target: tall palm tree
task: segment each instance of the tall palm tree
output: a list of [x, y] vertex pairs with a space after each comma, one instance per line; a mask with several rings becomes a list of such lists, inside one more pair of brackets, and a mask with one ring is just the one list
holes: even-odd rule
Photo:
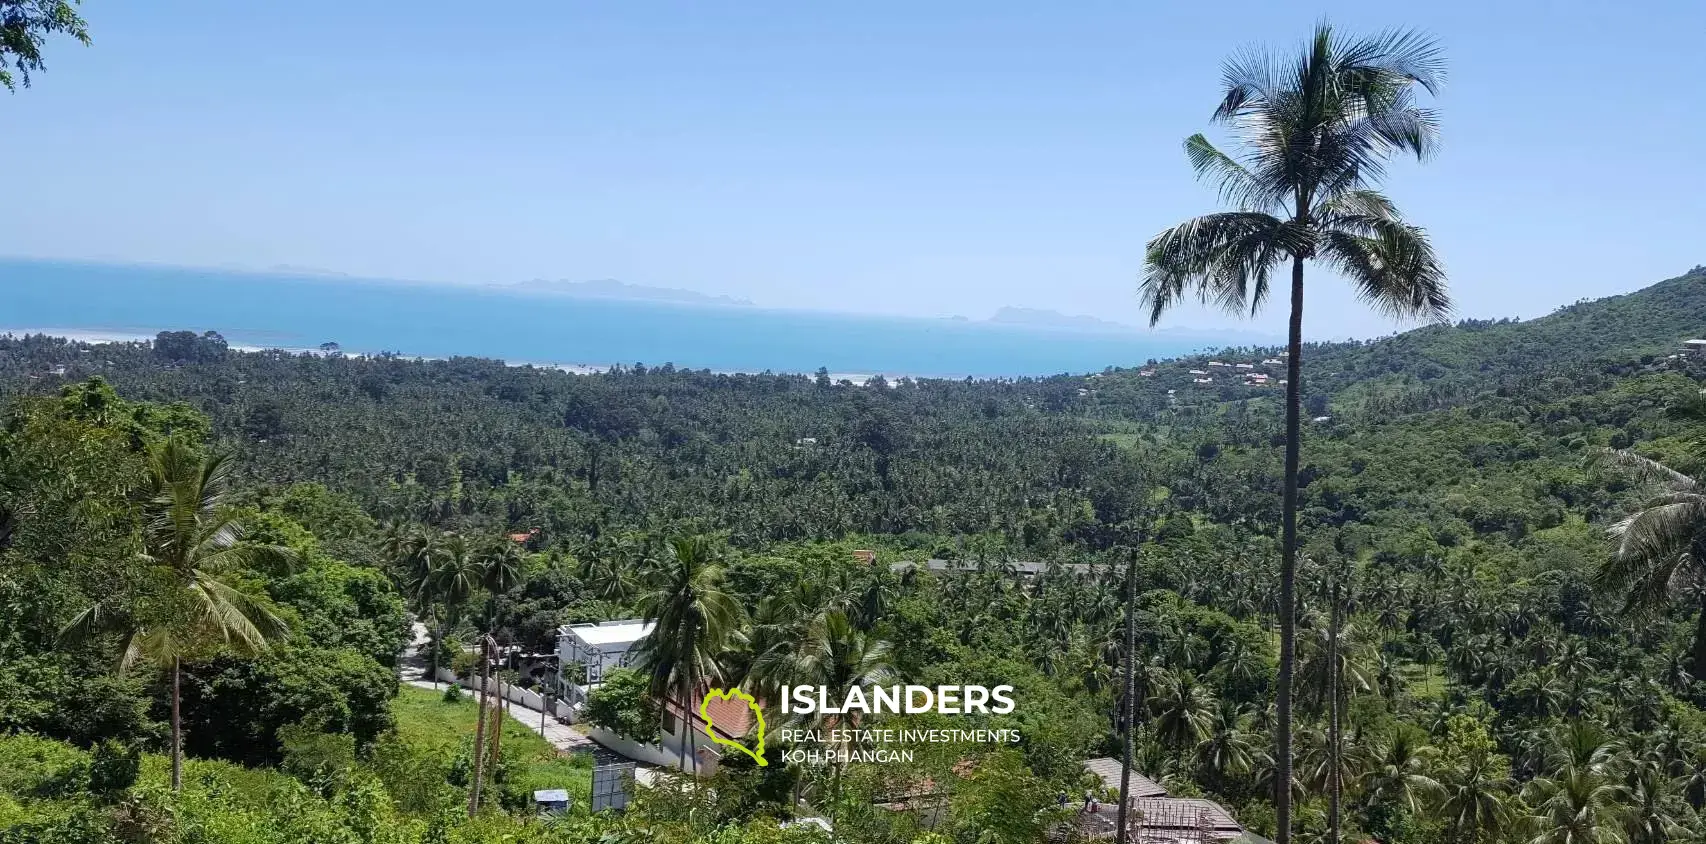
[[1510, 811], [1505, 800], [1514, 786], [1505, 765], [1488, 754], [1481, 753], [1474, 755], [1448, 770], [1441, 781], [1443, 796], [1440, 802], [1439, 815], [1451, 831], [1453, 841], [1459, 844], [1475, 844], [1484, 837], [1493, 838], [1510, 823]]
[[1614, 524], [1608, 531], [1615, 543], [1614, 553], [1596, 571], [1594, 586], [1624, 595], [1626, 611], [1634, 612], [1659, 610], [1674, 600], [1693, 597], [1699, 610], [1693, 642], [1691, 672], [1695, 677], [1706, 676], [1706, 588], [1706, 543], [1706, 491], [1697, 479], [1653, 460], [1625, 451], [1613, 451], [1606, 456], [1613, 464], [1628, 468], [1642, 481], [1654, 482], [1662, 489], [1639, 510]]
[[640, 668], [651, 676], [651, 694], [666, 701], [666, 713], [672, 702], [681, 709], [688, 746], [688, 763], [697, 772], [692, 699], [708, 681], [723, 679], [722, 655], [741, 640], [740, 627], [744, 614], [736, 598], [721, 590], [723, 567], [718, 564], [714, 547], [706, 536], [673, 539], [667, 546], [667, 557], [651, 568], [649, 589], [638, 601], [643, 619], [655, 627], [634, 649]]
[[1660, 844], [1681, 838], [1685, 830], [1684, 819], [1689, 815], [1685, 806], [1660, 767], [1653, 764], [1641, 764], [1633, 768], [1624, 787], [1625, 803], [1623, 817], [1624, 832], [1630, 844]]
[[1220, 790], [1229, 777], [1242, 775], [1251, 771], [1255, 764], [1255, 757], [1249, 741], [1250, 737], [1243, 727], [1243, 712], [1230, 702], [1223, 700], [1208, 736], [1197, 744], [1194, 755], [1197, 776], [1210, 788]]
[[1410, 812], [1419, 811], [1426, 800], [1440, 796], [1442, 789], [1439, 783], [1427, 774], [1432, 749], [1419, 743], [1412, 731], [1403, 727], [1396, 727], [1387, 740], [1376, 745], [1371, 756], [1372, 763], [1362, 778], [1362, 794], [1366, 804], [1400, 807]]
[[1557, 778], [1532, 780], [1524, 789], [1524, 798], [1535, 810], [1529, 820], [1536, 832], [1528, 844], [1624, 844], [1627, 839], [1618, 821], [1618, 810], [1625, 797], [1622, 787], [1587, 769], [1576, 769]]
[[401, 586], [419, 620], [430, 626], [431, 635], [428, 678], [436, 689], [439, 645], [444, 633], [443, 628], [444, 621], [438, 608], [442, 595], [438, 568], [440, 549], [437, 535], [417, 524], [396, 523], [388, 527], [381, 552], [390, 560], [401, 581]]
[[256, 655], [289, 635], [288, 627], [265, 597], [247, 592], [231, 578], [246, 569], [281, 569], [295, 564], [295, 554], [287, 548], [242, 542], [244, 530], [228, 506], [233, 466], [228, 453], [202, 455], [175, 439], [168, 439], [149, 451], [149, 495], [143, 507], [142, 549], [138, 562], [159, 577], [160, 589], [134, 606], [114, 609], [99, 601], [78, 615], [60, 634], [67, 643], [86, 641], [101, 633], [118, 632], [124, 641], [118, 669], [122, 672], [143, 661], [169, 674], [171, 703], [171, 780], [174, 791], [182, 788], [181, 662], [222, 648], [241, 655]]
[[1191, 748], [1208, 737], [1213, 731], [1218, 704], [1212, 690], [1199, 682], [1195, 675], [1186, 669], [1170, 673], [1158, 686], [1149, 702], [1156, 736], [1163, 744], [1172, 749]]
[[438, 553], [433, 557], [431, 581], [446, 610], [446, 624], [453, 627], [460, 623], [469, 602], [481, 587], [484, 576], [484, 566], [473, 545], [459, 533], [446, 533], [439, 542]]
[[[778, 645], [755, 659], [751, 675], [764, 688], [773, 690], [783, 686], [811, 685], [829, 689], [844, 689], [888, 684], [896, 675], [890, 661], [891, 645], [862, 630], [841, 610], [832, 610], [816, 617], [796, 642]], [[830, 714], [820, 710], [808, 715], [794, 714], [787, 724], [790, 728], [812, 730], [827, 735], [833, 731], [858, 729], [863, 717], [857, 712]], [[836, 753], [832, 779], [838, 789], [851, 741], [849, 737], [831, 743]]]
[[[1348, 278], [1369, 305], [1394, 317], [1443, 319], [1451, 308], [1441, 267], [1423, 230], [1403, 221], [1393, 203], [1375, 189], [1389, 157], [1400, 152], [1426, 158], [1437, 144], [1436, 114], [1416, 104], [1415, 87], [1434, 92], [1443, 77], [1440, 51], [1431, 39], [1408, 31], [1392, 31], [1365, 38], [1346, 38], [1321, 23], [1302, 55], [1290, 61], [1258, 53], [1242, 54], [1224, 65], [1225, 94], [1212, 119], [1230, 126], [1243, 148], [1229, 156], [1198, 133], [1185, 141], [1186, 153], [1199, 176], [1213, 181], [1234, 210], [1195, 218], [1163, 232], [1149, 242], [1141, 295], [1153, 325], [1189, 292], [1226, 310], [1256, 312], [1268, 299], [1273, 270], [1289, 259], [1291, 272], [1287, 368], [1279, 616], [1281, 639], [1275, 756], [1281, 783], [1290, 781], [1291, 695], [1294, 643], [1304, 263], [1319, 259]], [[1278, 844], [1290, 841], [1291, 800], [1283, 787], [1275, 793]]]

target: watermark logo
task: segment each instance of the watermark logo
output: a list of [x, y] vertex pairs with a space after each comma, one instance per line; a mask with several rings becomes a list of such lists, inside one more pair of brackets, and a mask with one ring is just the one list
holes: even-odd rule
[[[706, 733], [714, 743], [728, 746], [749, 756], [761, 767], [769, 765], [764, 755], [765, 747], [766, 727], [762, 709], [753, 696], [742, 691], [714, 688], [709, 690], [702, 700], [698, 712], [707, 725]], [[717, 732], [710, 709], [710, 705], [713, 699], [741, 701], [751, 710], [756, 719], [755, 736], [755, 749], [749, 748], [737, 741], [722, 737]]]

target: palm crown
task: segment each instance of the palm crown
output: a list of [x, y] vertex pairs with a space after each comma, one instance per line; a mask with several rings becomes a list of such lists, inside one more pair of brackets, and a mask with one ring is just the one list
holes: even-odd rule
[[1204, 301], [1235, 311], [1258, 310], [1267, 298], [1272, 271], [1283, 260], [1323, 259], [1350, 279], [1368, 303], [1391, 316], [1440, 318], [1450, 312], [1443, 271], [1423, 230], [1403, 222], [1392, 202], [1374, 188], [1390, 155], [1407, 152], [1426, 159], [1438, 145], [1438, 127], [1434, 111], [1416, 105], [1415, 87], [1434, 92], [1443, 77], [1438, 48], [1431, 40], [1403, 30], [1361, 39], [1340, 38], [1325, 24], [1318, 27], [1305, 55], [1291, 64], [1257, 52], [1236, 57], [1225, 65], [1225, 94], [1212, 119], [1229, 127], [1242, 150], [1229, 156], [1200, 133], [1185, 140], [1185, 151], [1200, 177], [1213, 181], [1235, 210], [1194, 218], [1161, 233], [1148, 244], [1148, 268], [1141, 292], [1153, 324], [1191, 289]]

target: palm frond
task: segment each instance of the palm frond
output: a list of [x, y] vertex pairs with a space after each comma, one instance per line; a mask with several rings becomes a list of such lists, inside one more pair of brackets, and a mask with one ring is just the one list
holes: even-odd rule
[[1693, 490], [1699, 485], [1695, 479], [1656, 460], [1642, 456], [1626, 449], [1607, 449], [1596, 452], [1593, 457], [1595, 463], [1617, 467], [1631, 471], [1636, 480], [1643, 483], [1657, 482], [1678, 490]]
[[86, 644], [102, 634], [115, 631], [114, 619], [101, 602], [97, 602], [79, 614], [58, 632], [58, 642], [64, 646], [71, 647]]
[[242, 654], [253, 654], [266, 650], [269, 642], [289, 638], [289, 624], [276, 614], [269, 601], [261, 597], [248, 594], [213, 577], [202, 575], [195, 580], [194, 594], [199, 600], [197, 620], [228, 646]]
[[1401, 219], [1396, 206], [1388, 197], [1376, 190], [1365, 188], [1359, 188], [1330, 196], [1311, 211], [1312, 216], [1324, 225], [1352, 230], [1360, 234], [1367, 234], [1377, 222], [1394, 222]]
[[1650, 504], [1638, 512], [1614, 524], [1608, 532], [1617, 543], [1615, 553], [1617, 557], [1629, 559], [1654, 560], [1676, 557], [1688, 552], [1698, 535], [1706, 529], [1706, 495], [1695, 493], [1677, 493]]
[[1186, 154], [1199, 178], [1213, 181], [1221, 198], [1243, 210], [1270, 212], [1276, 209], [1278, 198], [1241, 164], [1215, 147], [1202, 133], [1196, 133], [1185, 140], [1184, 147]]
[[1351, 279], [1364, 303], [1393, 318], [1443, 320], [1450, 316], [1451, 304], [1445, 281], [1445, 274], [1423, 229], [1396, 222], [1381, 221], [1374, 224], [1372, 234], [1364, 236], [1341, 230], [1330, 230], [1325, 233], [1323, 257]]
[[1445, 80], [1446, 69], [1442, 49], [1436, 39], [1415, 29], [1395, 28], [1360, 37], [1338, 39], [1333, 51], [1338, 58], [1338, 72], [1342, 75], [1361, 80], [1393, 79], [1421, 86], [1431, 94], [1437, 94]]
[[1147, 272], [1140, 289], [1141, 300], [1149, 311], [1152, 326], [1191, 289], [1203, 300], [1214, 303], [1227, 310], [1237, 312], [1258, 307], [1265, 298], [1272, 269], [1280, 260], [1300, 247], [1297, 233], [1280, 220], [1267, 214], [1248, 212], [1228, 212], [1197, 217], [1163, 232], [1148, 243]]

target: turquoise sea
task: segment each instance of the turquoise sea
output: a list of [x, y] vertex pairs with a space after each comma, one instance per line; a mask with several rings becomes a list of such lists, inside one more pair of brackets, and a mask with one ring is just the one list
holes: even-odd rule
[[412, 357], [480, 356], [527, 363], [600, 367], [638, 363], [727, 371], [811, 372], [823, 366], [833, 373], [961, 377], [1010, 377], [1092, 372], [1182, 354], [1210, 344], [1202, 338], [1035, 329], [950, 320], [894, 318], [738, 307], [683, 305], [520, 292], [488, 287], [277, 275], [175, 267], [0, 259], [0, 329], [105, 336], [150, 336], [159, 330], [217, 330], [235, 346], [310, 348], [335, 341], [347, 352], [393, 352]]

